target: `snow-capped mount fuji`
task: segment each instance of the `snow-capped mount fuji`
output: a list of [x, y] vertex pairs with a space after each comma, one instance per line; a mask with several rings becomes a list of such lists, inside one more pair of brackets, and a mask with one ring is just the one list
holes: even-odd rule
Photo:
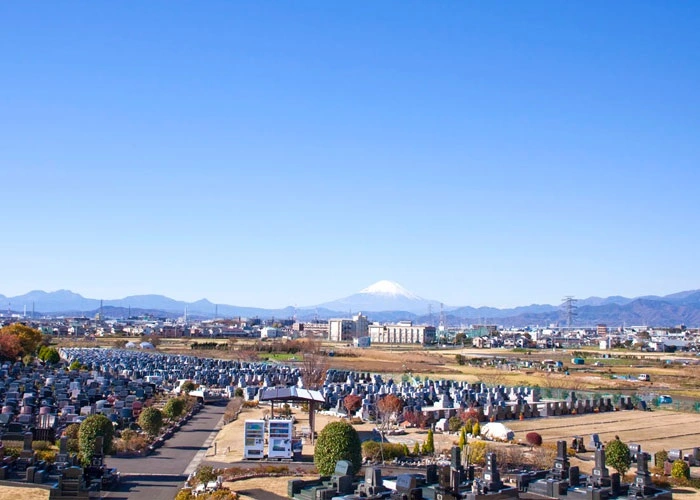
[[411, 292], [399, 284], [388, 280], [381, 280], [369, 286], [350, 296], [330, 302], [320, 304], [315, 307], [338, 311], [367, 312], [394, 311], [404, 311], [419, 314], [427, 314], [430, 305], [436, 312], [440, 306], [440, 301], [425, 299]]

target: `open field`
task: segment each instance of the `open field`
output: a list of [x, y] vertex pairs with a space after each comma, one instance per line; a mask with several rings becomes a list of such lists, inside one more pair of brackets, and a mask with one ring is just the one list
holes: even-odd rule
[[640, 444], [643, 450], [652, 454], [663, 449], [667, 450], [677, 448], [688, 450], [694, 447], [700, 447], [700, 415], [661, 410], [652, 412], [632, 411], [621, 411], [605, 413], [542, 418], [503, 422], [515, 432], [515, 439], [525, 441], [526, 432], [538, 432], [546, 443], [564, 439], [569, 443], [574, 435], [584, 436], [584, 444], [588, 444], [591, 434], [597, 433], [604, 444], [618, 436], [623, 442]]

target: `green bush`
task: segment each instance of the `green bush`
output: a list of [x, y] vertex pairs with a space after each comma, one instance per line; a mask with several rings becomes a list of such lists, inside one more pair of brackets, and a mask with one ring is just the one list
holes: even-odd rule
[[[62, 435], [67, 436], [68, 440], [67, 444], [69, 453], [79, 453], [79, 434], [80, 424], [74, 423], [67, 426], [64, 431]], [[59, 444], [57, 442], [57, 447]]]
[[466, 427], [462, 427], [460, 432], [458, 445], [460, 449], [463, 449], [467, 442], [467, 434]]
[[173, 398], [168, 400], [163, 409], [163, 413], [168, 419], [173, 420], [179, 418], [184, 412], [186, 407], [186, 403], [185, 399], [181, 397]]
[[43, 451], [50, 450], [52, 447], [52, 443], [48, 441], [38, 440], [32, 442], [32, 449], [36, 451]]
[[475, 421], [472, 426], [472, 429], [471, 434], [474, 436], [479, 436], [481, 433], [480, 423], [477, 421]]
[[362, 457], [375, 461], [380, 461], [382, 457], [382, 446], [383, 450], [384, 460], [392, 460], [395, 458], [400, 458], [405, 457], [408, 453], [406, 445], [398, 443], [382, 443], [375, 441], [366, 441], [362, 443]]
[[688, 464], [683, 460], [679, 459], [674, 461], [671, 472], [671, 476], [676, 479], [690, 479], [690, 468]]
[[656, 452], [654, 456], [654, 464], [655, 466], [660, 468], [664, 467], [664, 464], [668, 458], [668, 452], [665, 450], [661, 450], [657, 452]]
[[462, 426], [463, 424], [462, 420], [458, 417], [456, 416], [452, 416], [448, 421], [449, 431], [452, 432], [458, 432]]
[[212, 466], [200, 466], [197, 470], [195, 474], [195, 478], [198, 484], [203, 483], [205, 484], [209, 482], [217, 479], [217, 474]]
[[331, 475], [335, 469], [336, 463], [340, 460], [349, 460], [353, 466], [353, 474], [360, 470], [362, 459], [362, 454], [360, 438], [357, 432], [353, 426], [346, 422], [331, 422], [320, 432], [315, 446], [314, 461], [316, 467], [320, 475], [325, 476]]
[[469, 443], [467, 450], [467, 457], [470, 464], [481, 465], [485, 464], [485, 458], [487, 451], [487, 443], [483, 441], [474, 440]]
[[609, 442], [605, 448], [606, 460], [606, 465], [613, 467], [622, 477], [629, 470], [631, 463], [631, 456], [629, 447], [618, 439]]
[[104, 415], [99, 414], [89, 416], [80, 424], [79, 433], [79, 446], [80, 450], [79, 455], [80, 460], [83, 465], [89, 465], [95, 452], [95, 440], [97, 436], [103, 436], [103, 454], [107, 454], [111, 451], [114, 437], [114, 428], [112, 422]]
[[159, 409], [152, 407], [148, 407], [141, 412], [138, 419], [139, 426], [147, 433], [151, 436], [154, 436], [158, 434], [163, 425], [163, 414]]

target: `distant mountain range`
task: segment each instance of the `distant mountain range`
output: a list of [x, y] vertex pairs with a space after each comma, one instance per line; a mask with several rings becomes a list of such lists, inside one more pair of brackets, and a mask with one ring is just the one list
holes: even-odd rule
[[[394, 282], [383, 280], [347, 297], [313, 306], [298, 308], [269, 309], [216, 304], [204, 299], [194, 302], [179, 301], [160, 295], [137, 295], [115, 300], [103, 300], [103, 311], [106, 317], [121, 317], [146, 314], [172, 318], [182, 316], [187, 308], [188, 316], [194, 318], [237, 317], [291, 318], [295, 315], [301, 321], [346, 317], [361, 311], [374, 321], [412, 320], [420, 323], [439, 322], [440, 302], [420, 297]], [[595, 297], [579, 300], [573, 325], [591, 326], [602, 322], [610, 326], [627, 325], [670, 326], [681, 324], [700, 326], [700, 290], [691, 290], [664, 296], [648, 296], [632, 298], [617, 296], [603, 298]], [[494, 324], [513, 326], [564, 324], [565, 318], [561, 306], [542, 304], [502, 309], [486, 307], [444, 307], [447, 325], [478, 324]], [[6, 304], [14, 313], [31, 313], [70, 316], [83, 315], [92, 316], [100, 310], [100, 300], [87, 298], [66, 289], [53, 292], [35, 291], [16, 297], [0, 296], [0, 311]]]

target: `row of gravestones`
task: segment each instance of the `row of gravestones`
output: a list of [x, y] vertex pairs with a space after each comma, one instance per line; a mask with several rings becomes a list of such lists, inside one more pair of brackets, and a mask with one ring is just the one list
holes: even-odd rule
[[[630, 396], [621, 396], [615, 406], [611, 398], [577, 400], [572, 392], [569, 400], [529, 403], [521, 398], [516, 399], [514, 403], [507, 403], [508, 389], [501, 387], [495, 388], [499, 397], [493, 397], [494, 391], [486, 389], [483, 393], [485, 397], [471, 393], [468, 402], [463, 400], [457, 404], [451, 399], [449, 392], [444, 392], [437, 396], [432, 387], [426, 391], [398, 391], [396, 385], [392, 385], [388, 390], [382, 385], [378, 391], [375, 383], [363, 386], [347, 384], [327, 387], [324, 394], [328, 401], [334, 401], [333, 407], [337, 413], [345, 413], [344, 404], [344, 397], [349, 394], [362, 397], [361, 416], [366, 419], [376, 414], [376, 404], [386, 394], [394, 394], [402, 399], [405, 411], [420, 411], [436, 420], [453, 416], [467, 409], [473, 409], [476, 418], [481, 421], [488, 420], [494, 421], [543, 416], [554, 416], [635, 409]], [[520, 388], [511, 388], [511, 395]], [[430, 399], [436, 397], [436, 402]]]
[[339, 461], [332, 476], [313, 481], [293, 480], [288, 483], [288, 497], [297, 500], [312, 500], [351, 496], [370, 499], [389, 498], [397, 500], [422, 500], [426, 498], [438, 498], [443, 500], [500, 498], [519, 498], [523, 492], [550, 498], [572, 497], [582, 500], [597, 500], [622, 496], [671, 500], [671, 492], [654, 486], [648, 467], [649, 455], [640, 451], [635, 457], [637, 468], [633, 483], [626, 485], [621, 484], [619, 474], [611, 474], [605, 464], [605, 452], [601, 449], [596, 450], [592, 474], [585, 478], [577, 468], [570, 465], [565, 441], [558, 441], [557, 454], [551, 470], [512, 473], [516, 486], [508, 486], [502, 480], [495, 453], [488, 453], [481, 477], [476, 477], [473, 466], [464, 468], [459, 447], [452, 447], [450, 465], [440, 468], [433, 464], [426, 467], [425, 475], [411, 474], [400, 474], [395, 481], [395, 490], [391, 492], [384, 486], [380, 468], [369, 468], [365, 470], [364, 482], [357, 483], [352, 473], [352, 464], [344, 460]]
[[539, 390], [535, 388], [498, 386], [489, 388], [482, 384], [471, 384], [461, 381], [442, 380], [418, 385], [405, 382], [396, 385], [390, 378], [385, 384], [379, 375], [374, 375], [368, 383], [366, 377], [358, 377], [363, 381], [358, 383], [351, 372], [344, 383], [326, 382], [322, 390], [327, 403], [327, 408], [333, 408], [340, 413], [344, 413], [343, 402], [347, 394], [362, 397], [361, 415], [372, 414], [378, 401], [387, 394], [394, 394], [402, 400], [404, 406], [414, 411], [439, 412], [441, 416], [448, 416], [450, 410], [462, 410], [477, 406], [495, 407], [492, 412], [485, 411], [502, 419], [519, 417], [521, 413], [532, 415], [536, 412], [534, 403], [540, 400]]
[[102, 373], [122, 374], [134, 379], [149, 379], [173, 388], [180, 379], [188, 379], [207, 386], [231, 387], [292, 385], [296, 384], [301, 376], [299, 368], [285, 365], [261, 363], [250, 363], [182, 355], [172, 355], [149, 352], [113, 349], [109, 350], [99, 349], [72, 348], [61, 350], [61, 354], [70, 361], [75, 359]]

